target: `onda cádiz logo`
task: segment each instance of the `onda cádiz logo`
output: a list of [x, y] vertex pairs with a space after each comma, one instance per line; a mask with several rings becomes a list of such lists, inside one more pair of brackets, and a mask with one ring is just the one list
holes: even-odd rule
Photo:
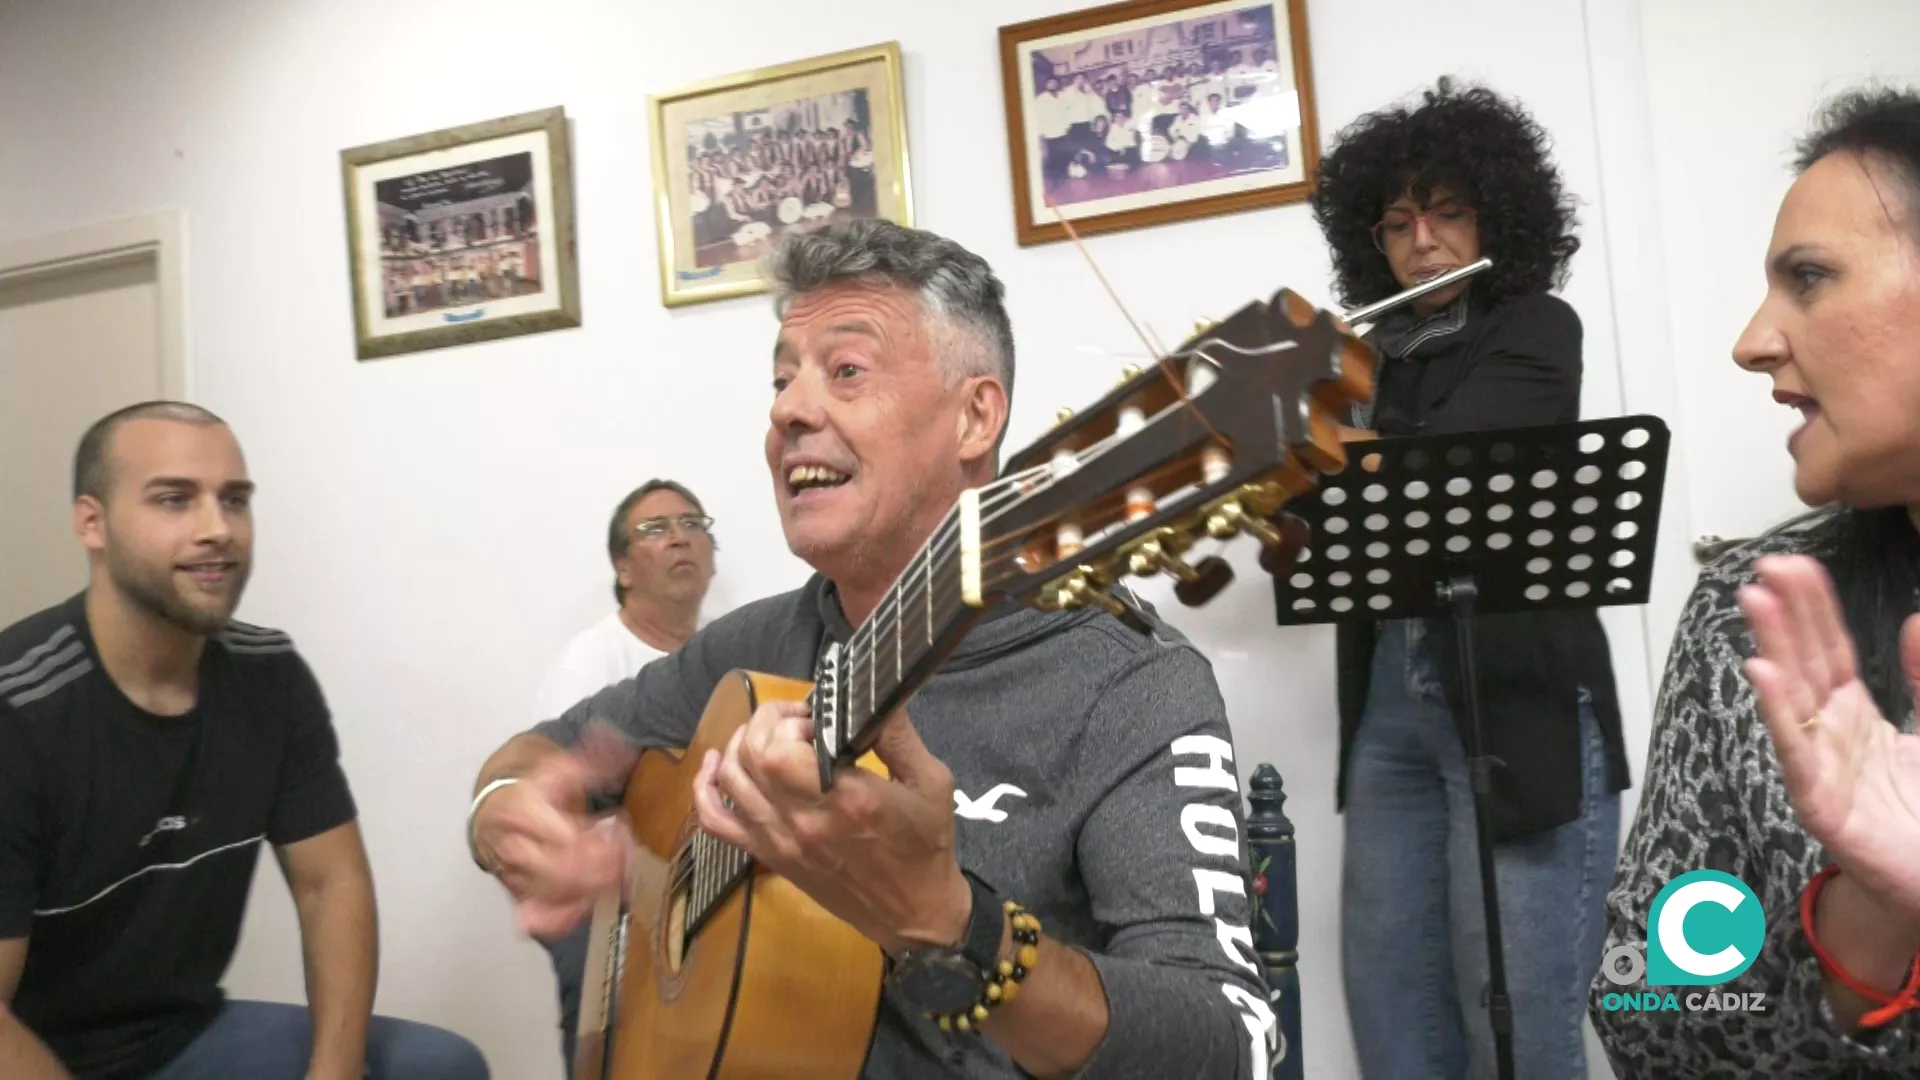
[[[1649, 912], [1645, 956], [1637, 946], [1622, 943], [1603, 958], [1602, 971], [1608, 980], [1623, 988], [1633, 987], [1645, 974], [1645, 987], [1699, 987], [1720, 985], [1742, 975], [1756, 960], [1765, 938], [1765, 916], [1759, 899], [1741, 879], [1716, 870], [1695, 870], [1672, 880], [1655, 898]], [[1670, 992], [1625, 990], [1605, 994], [1601, 1005], [1608, 1011], [1718, 1011], [1766, 1012], [1763, 993], [1686, 992], [1683, 996]]]

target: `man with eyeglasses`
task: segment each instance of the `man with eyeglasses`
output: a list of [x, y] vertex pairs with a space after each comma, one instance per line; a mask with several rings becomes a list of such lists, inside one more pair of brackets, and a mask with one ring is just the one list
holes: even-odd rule
[[[628, 494], [616, 508], [609, 523], [607, 541], [617, 607], [570, 640], [544, 676], [533, 704], [536, 721], [554, 717], [607, 686], [632, 676], [651, 660], [677, 651], [702, 623], [701, 609], [715, 570], [712, 521], [693, 492], [674, 480], [652, 479]], [[592, 923], [586, 920], [564, 937], [542, 942], [551, 956], [559, 986], [563, 1056], [571, 1076], [583, 976]]]
[[677, 650], [699, 626], [701, 608], [714, 573], [715, 544], [710, 531], [712, 522], [693, 493], [679, 482], [654, 478], [627, 495], [616, 508], [608, 527], [608, 554], [614, 573], [613, 589], [617, 607], [576, 636], [562, 650], [539, 687], [533, 711], [541, 718], [552, 717], [611, 683], [629, 677], [650, 660]]

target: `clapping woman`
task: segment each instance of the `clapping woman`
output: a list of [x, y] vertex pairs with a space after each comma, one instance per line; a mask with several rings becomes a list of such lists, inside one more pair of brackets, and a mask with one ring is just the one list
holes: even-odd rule
[[[1720, 557], [1703, 569], [1677, 631], [1659, 696], [1645, 790], [1607, 902], [1609, 966], [1593, 981], [1589, 1013], [1619, 1074], [1637, 1077], [1912, 1077], [1920, 1074], [1920, 1018], [1913, 1012], [1920, 957], [1920, 738], [1914, 734], [1914, 702], [1920, 686], [1920, 388], [1920, 94], [1887, 90], [1843, 96], [1800, 149], [1797, 178], [1779, 209], [1766, 259], [1767, 294], [1733, 350], [1738, 365], [1769, 378], [1772, 396], [1805, 418], [1789, 442], [1798, 497], [1822, 509]], [[1764, 942], [1718, 993], [1760, 995], [1764, 1011], [1634, 1011], [1618, 1007], [1620, 992], [1644, 990], [1610, 955], [1644, 951], [1650, 902], [1674, 877], [1704, 868], [1738, 877], [1754, 892], [1765, 915]]]

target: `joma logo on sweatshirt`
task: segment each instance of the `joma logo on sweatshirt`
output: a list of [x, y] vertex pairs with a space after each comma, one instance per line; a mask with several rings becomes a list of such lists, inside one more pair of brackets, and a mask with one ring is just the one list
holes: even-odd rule
[[[1251, 972], [1263, 984], [1265, 976], [1256, 962], [1250, 927], [1223, 920], [1218, 914], [1217, 894], [1246, 897], [1246, 882], [1239, 870], [1240, 841], [1236, 819], [1231, 809], [1208, 802], [1192, 802], [1181, 808], [1181, 829], [1196, 854], [1226, 859], [1235, 869], [1235, 873], [1196, 865], [1193, 872], [1200, 914], [1213, 918], [1219, 947], [1230, 962]], [[1233, 761], [1232, 745], [1222, 739], [1207, 735], [1190, 735], [1174, 740], [1169, 750], [1173, 756], [1206, 758], [1206, 767], [1175, 767], [1174, 782], [1178, 788], [1225, 789], [1238, 796], [1237, 777], [1227, 765]], [[1221, 993], [1241, 1011], [1241, 1018], [1251, 1037], [1252, 1074], [1264, 1077], [1269, 1071], [1269, 1052], [1277, 1034], [1274, 1015], [1267, 1002], [1232, 983], [1222, 983]]]

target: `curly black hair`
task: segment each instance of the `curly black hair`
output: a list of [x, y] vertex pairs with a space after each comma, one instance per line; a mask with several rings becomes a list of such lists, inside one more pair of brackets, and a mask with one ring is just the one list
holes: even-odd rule
[[1573, 197], [1564, 192], [1558, 170], [1549, 158], [1549, 138], [1521, 106], [1479, 85], [1456, 90], [1444, 76], [1416, 108], [1395, 107], [1364, 115], [1338, 133], [1335, 148], [1323, 156], [1310, 206], [1332, 250], [1337, 292], [1348, 307], [1370, 303], [1403, 290], [1369, 233], [1390, 201], [1409, 191], [1423, 203], [1435, 187], [1448, 187], [1477, 211], [1479, 250], [1495, 264], [1473, 280], [1473, 290], [1490, 303], [1561, 287], [1565, 282], [1569, 260], [1579, 248]]

